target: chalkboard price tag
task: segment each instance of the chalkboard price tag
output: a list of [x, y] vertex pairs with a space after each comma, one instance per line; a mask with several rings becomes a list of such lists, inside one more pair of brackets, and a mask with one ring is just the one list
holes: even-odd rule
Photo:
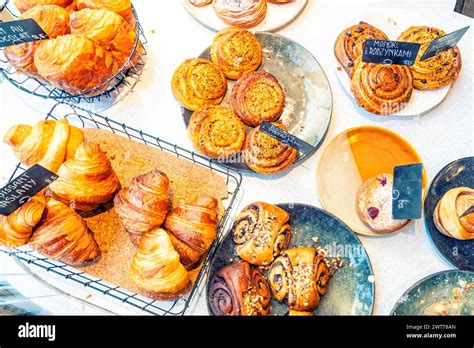
[[0, 214], [3, 215], [8, 216], [26, 203], [39, 192], [56, 180], [58, 176], [40, 165], [35, 165], [14, 179], [4, 187], [0, 189]]
[[420, 60], [423, 61], [435, 56], [457, 45], [457, 44], [469, 28], [469, 26], [458, 30], [436, 39], [432, 41], [424, 53]]
[[423, 171], [423, 167], [421, 163], [415, 164], [394, 167], [394, 179], [392, 195], [392, 217], [397, 220], [410, 219], [417, 219], [421, 218], [422, 208], [422, 191]]
[[26, 42], [30, 42], [42, 40], [49, 39], [49, 37], [38, 24], [36, 21], [30, 18], [25, 19], [5, 22], [0, 22], [0, 48], [3, 47], [21, 44]]
[[421, 47], [421, 44], [417, 43], [383, 40], [379, 40], [367, 39], [365, 42], [362, 60], [364, 62], [382, 64], [391, 64], [411, 66], [415, 63], [416, 58]]
[[308, 154], [315, 150], [313, 146], [287, 132], [284, 130], [266, 121], [263, 121], [260, 127], [260, 131], [291, 147], [296, 149], [303, 154]]

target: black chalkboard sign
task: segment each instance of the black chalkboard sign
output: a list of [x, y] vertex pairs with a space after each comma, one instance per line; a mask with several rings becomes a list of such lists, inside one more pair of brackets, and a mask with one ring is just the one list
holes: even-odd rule
[[24, 204], [28, 202], [28, 200], [46, 187], [58, 178], [58, 176], [40, 165], [35, 165], [10, 182], [4, 187], [0, 189], [0, 214], [7, 216], [11, 214]]
[[0, 48], [3, 47], [15, 45], [27, 42], [31, 42], [41, 40], [49, 39], [48, 35], [44, 32], [42, 28], [38, 25], [36, 21], [30, 18], [25, 19], [5, 22], [0, 22]]
[[315, 148], [311, 145], [280, 128], [266, 121], [263, 121], [260, 127], [260, 131], [291, 147], [296, 149], [303, 154], [307, 154], [311, 153]]
[[423, 167], [421, 163], [395, 167], [393, 175], [394, 179], [392, 195], [392, 215], [394, 219], [417, 219], [421, 218], [422, 208], [422, 191], [423, 171]]
[[364, 62], [382, 64], [393, 64], [411, 66], [414, 64], [420, 48], [422, 46], [418, 43], [415, 43], [385, 40], [379, 40], [367, 39], [365, 42], [362, 60]]
[[458, 30], [436, 39], [432, 41], [424, 53], [420, 60], [423, 61], [430, 58], [435, 56], [453, 47], [458, 43], [465, 33], [469, 28], [469, 26]]

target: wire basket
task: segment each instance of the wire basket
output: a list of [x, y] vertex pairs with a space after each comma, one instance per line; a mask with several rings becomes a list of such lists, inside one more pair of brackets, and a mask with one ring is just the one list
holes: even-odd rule
[[[98, 86], [78, 94], [71, 94], [32, 77], [27, 76], [19, 72], [9, 63], [4, 54], [2, 49], [0, 49], [0, 73], [17, 88], [32, 95], [47, 99], [54, 99], [60, 101], [76, 103], [83, 101], [90, 103], [117, 96], [124, 90], [131, 90], [138, 81], [144, 65], [147, 53], [144, 46], [147, 42], [143, 29], [140, 23], [134, 7], [132, 6], [136, 21], [136, 38], [134, 47], [128, 59], [116, 73]], [[14, 19], [19, 18], [12, 8], [8, 0], [3, 6], [0, 6], [0, 12], [7, 11]], [[106, 91], [96, 95], [104, 86], [109, 86]], [[137, 62], [132, 62], [132, 58], [138, 57]], [[137, 47], [141, 43], [142, 48], [138, 52]]]
[[[163, 301], [153, 300], [114, 285], [60, 262], [54, 261], [30, 249], [27, 245], [13, 249], [8, 249], [0, 246], [0, 251], [18, 259], [29, 267], [35, 266], [66, 279], [77, 283], [136, 308], [146, 313], [154, 315], [183, 315], [189, 306], [209, 271], [210, 262], [215, 254], [218, 244], [222, 239], [229, 223], [231, 223], [230, 214], [240, 188], [242, 180], [241, 174], [212, 160], [161, 139], [94, 113], [67, 103], [57, 103], [48, 114], [46, 119], [60, 119], [65, 117], [69, 120], [70, 124], [85, 128], [97, 128], [107, 130], [172, 154], [209, 169], [225, 179], [228, 189], [229, 197], [223, 201], [225, 211], [217, 229], [217, 238], [211, 247], [204, 261], [191, 291], [188, 295], [175, 301]], [[8, 182], [26, 170], [23, 165], [17, 164]]]

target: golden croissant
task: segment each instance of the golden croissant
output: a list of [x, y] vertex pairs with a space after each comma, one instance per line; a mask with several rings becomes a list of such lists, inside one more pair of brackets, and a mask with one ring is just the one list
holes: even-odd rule
[[13, 2], [17, 9], [22, 13], [23, 13], [35, 7], [37, 7], [43, 5], [55, 5], [63, 8], [70, 9], [74, 9], [74, 0], [14, 0]]
[[78, 148], [74, 157], [62, 164], [57, 173], [59, 178], [49, 186], [50, 190], [55, 194], [55, 198], [71, 206], [73, 209], [87, 211], [96, 209], [98, 205], [112, 200], [115, 194], [120, 188], [120, 183], [107, 156], [100, 148], [98, 144], [84, 142]]
[[30, 200], [10, 215], [6, 216], [0, 215], [0, 244], [12, 248], [20, 246], [28, 243], [34, 228], [42, 218], [45, 207], [45, 198], [41, 195], [37, 195]]
[[144, 235], [140, 242], [131, 267], [131, 278], [141, 290], [144, 293], [154, 299], [168, 300], [177, 298], [185, 293], [190, 289], [191, 283], [188, 272], [180, 261], [180, 257], [174, 248], [171, 239], [166, 231], [162, 229], [156, 229]]
[[45, 215], [32, 234], [30, 245], [33, 249], [50, 258], [73, 266], [83, 266], [91, 263], [98, 259], [100, 252], [99, 248], [95, 240], [82, 217], [75, 212], [65, 204], [54, 199], [50, 198], [46, 203]]
[[165, 228], [170, 234], [171, 239], [176, 250], [179, 253], [181, 261], [185, 266], [190, 266], [198, 262], [200, 258], [210, 247], [216, 238], [217, 226], [217, 200], [211, 197], [205, 196], [201, 196], [190, 204], [182, 204], [172, 210], [165, 221]]
[[89, 8], [90, 9], [106, 9], [110, 11], [114, 12], [120, 15], [128, 22], [131, 27], [135, 29], [136, 23], [135, 15], [132, 8], [131, 0], [75, 0], [76, 5], [78, 10]]
[[10, 128], [7, 132], [3, 141], [7, 144], [11, 146], [16, 156], [21, 163], [29, 167], [35, 164], [38, 164], [56, 173], [62, 163], [68, 159], [73, 157], [79, 145], [83, 142], [84, 138], [82, 131], [75, 127], [69, 125], [67, 119], [62, 119], [58, 121], [50, 120], [44, 120], [37, 123], [33, 126], [25, 125], [17, 125]]
[[149, 173], [141, 175], [135, 178], [129, 188], [122, 189], [114, 198], [114, 203], [115, 209], [130, 236], [132, 243], [138, 245], [139, 239], [146, 233], [161, 226], [164, 222], [169, 209], [171, 193], [168, 176], [159, 170], [155, 170]]

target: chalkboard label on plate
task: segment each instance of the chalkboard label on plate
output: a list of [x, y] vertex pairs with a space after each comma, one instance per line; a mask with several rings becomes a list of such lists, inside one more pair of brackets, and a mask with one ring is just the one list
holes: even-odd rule
[[392, 215], [395, 220], [413, 219], [417, 219], [421, 218], [422, 208], [422, 192], [423, 170], [423, 165], [420, 163], [416, 164], [413, 164], [395, 167], [393, 175], [394, 177], [392, 200]]
[[305, 155], [310, 153], [314, 150], [313, 146], [295, 136], [276, 126], [267, 121], [263, 121], [260, 127], [260, 131], [291, 147], [296, 149], [300, 152]]
[[26, 42], [30, 42], [42, 40], [49, 39], [49, 37], [38, 24], [36, 21], [30, 18], [25, 19], [5, 22], [0, 22], [0, 48], [3, 47], [21, 44]]
[[26, 203], [39, 192], [56, 180], [58, 176], [40, 165], [35, 165], [14, 179], [4, 187], [0, 189], [0, 215], [8, 216]]
[[391, 64], [411, 66], [414, 64], [421, 46], [421, 44], [417, 43], [383, 40], [379, 40], [368, 39], [365, 42], [362, 60], [364, 62], [382, 64]]
[[457, 44], [469, 28], [469, 26], [458, 30], [436, 39], [432, 41], [424, 53], [420, 60], [423, 61], [430, 58], [435, 56], [457, 45]]

